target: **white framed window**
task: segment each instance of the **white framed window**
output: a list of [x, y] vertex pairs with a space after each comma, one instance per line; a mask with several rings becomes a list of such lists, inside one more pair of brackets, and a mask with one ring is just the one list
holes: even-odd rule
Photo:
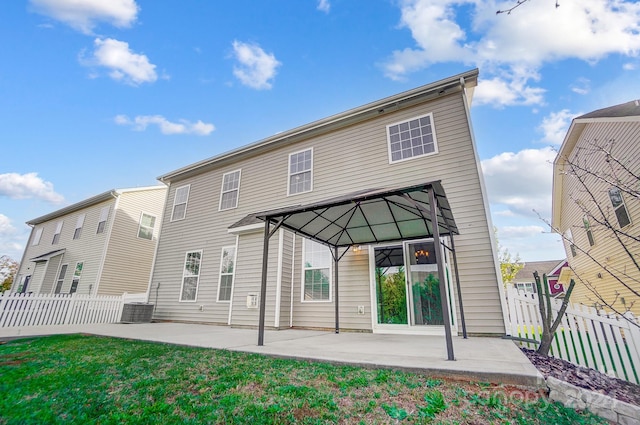
[[232, 172], [226, 173], [223, 175], [223, 179], [220, 198], [219, 211], [236, 208], [238, 204], [240, 182], [241, 174], [241, 170], [237, 170]]
[[64, 223], [63, 220], [61, 220], [56, 223], [56, 228], [52, 241], [52, 245], [55, 245], [59, 243], [60, 235], [62, 230], [63, 224]]
[[71, 288], [69, 293], [71, 294], [77, 292], [77, 289], [82, 272], [83, 268], [83, 262], [77, 262], [74, 271]]
[[313, 148], [289, 154], [288, 185], [288, 194], [290, 195], [312, 191], [313, 181]]
[[79, 239], [81, 236], [83, 226], [86, 214], [83, 213], [78, 216], [74, 232], [73, 239]]
[[144, 213], [141, 213], [139, 224], [138, 233], [137, 237], [143, 239], [152, 240], [153, 238], [156, 217], [152, 215]]
[[186, 211], [190, 188], [190, 185], [186, 185], [177, 188], [175, 192], [174, 201], [172, 211], [171, 221], [175, 221], [184, 219], [186, 215]]
[[631, 223], [625, 203], [621, 192], [619, 188], [615, 187], [609, 189], [608, 194], [614, 210], [620, 228], [624, 228]]
[[36, 229], [34, 237], [32, 242], [32, 246], [36, 246], [39, 245], [42, 236], [43, 230], [43, 228], [41, 227]]
[[567, 229], [565, 232], [565, 238], [568, 242], [572, 256], [573, 257], [577, 256], [577, 251], [574, 243], [571, 229]]
[[301, 302], [331, 302], [331, 269], [332, 257], [328, 247], [309, 239], [304, 239], [303, 250], [303, 258], [302, 297]]
[[185, 254], [185, 258], [180, 296], [180, 302], [195, 302], [197, 298], [197, 293], [199, 281], [201, 260], [202, 260], [202, 250], [195, 251], [190, 251]]
[[392, 124], [387, 126], [387, 131], [389, 155], [389, 162], [392, 163], [414, 158], [438, 153], [435, 128], [433, 124], [433, 114], [429, 113], [409, 120]]
[[235, 246], [222, 247], [220, 274], [219, 279], [217, 302], [230, 302], [232, 293], [235, 271], [235, 254], [236, 250]]
[[588, 217], [589, 216], [585, 215], [583, 217], [583, 223], [590, 246], [594, 246], [595, 242]]
[[61, 293], [62, 287], [63, 286], [66, 273], [68, 266], [67, 264], [63, 264], [60, 269], [56, 282], [55, 289], [54, 293], [57, 294]]
[[108, 218], [108, 217], [110, 210], [110, 206], [106, 206], [101, 209], [96, 235], [104, 232]]

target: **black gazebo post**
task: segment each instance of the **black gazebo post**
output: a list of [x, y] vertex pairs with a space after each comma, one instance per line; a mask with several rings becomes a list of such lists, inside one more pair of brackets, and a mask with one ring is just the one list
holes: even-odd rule
[[334, 245], [333, 249], [334, 269], [334, 280], [335, 278], [334, 287], [334, 291], [335, 313], [335, 333], [338, 334], [339, 332], [339, 302], [338, 287], [339, 289], [338, 280], [339, 273], [338, 269], [339, 263], [338, 251], [338, 247]]
[[432, 231], [434, 240], [439, 279], [439, 288], [441, 295], [441, 304], [443, 315], [448, 360], [455, 360], [452, 338], [451, 323], [448, 307], [446, 292], [444, 266], [444, 261], [440, 247], [440, 238], [439, 225], [437, 217], [437, 202], [433, 187], [429, 186], [428, 191], [431, 216]]
[[259, 323], [258, 346], [264, 346], [264, 341], [265, 315], [266, 309], [266, 297], [267, 275], [268, 262], [269, 242], [270, 236], [269, 227], [270, 221], [267, 217], [265, 221], [264, 237], [262, 270], [261, 283], [261, 288], [259, 302], [260, 303], [259, 310]]

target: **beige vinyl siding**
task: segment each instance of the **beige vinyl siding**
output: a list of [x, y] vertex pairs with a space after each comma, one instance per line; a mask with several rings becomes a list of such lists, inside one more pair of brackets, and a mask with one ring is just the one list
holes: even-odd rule
[[[34, 264], [30, 259], [56, 250], [65, 249], [65, 253], [60, 257], [55, 257], [50, 260], [68, 263], [70, 272], [68, 273], [60, 293], [68, 293], [71, 286], [71, 279], [76, 262], [83, 262], [84, 266], [77, 293], [82, 294], [89, 294], [96, 282], [105, 242], [105, 234], [95, 234], [100, 214], [101, 207], [114, 202], [110, 200], [64, 215], [60, 216], [36, 226], [43, 226], [44, 230], [40, 244], [36, 246], [28, 246], [24, 255], [25, 260], [21, 267], [20, 273], [26, 275], [31, 274]], [[57, 267], [43, 267], [42, 271], [47, 270], [46, 275], [37, 276], [39, 280], [38, 289], [49, 293], [57, 278]], [[77, 239], [73, 239], [77, 219], [80, 214], [85, 214], [81, 237]], [[64, 221], [58, 244], [52, 245], [53, 236], [55, 232], [57, 223], [60, 219]]]
[[[461, 234], [455, 241], [462, 285], [469, 332], [503, 334], [504, 327], [490, 236], [462, 94], [458, 93], [442, 97], [434, 101], [389, 114], [287, 146], [281, 146], [234, 163], [221, 164], [214, 170], [172, 182], [167, 199], [172, 199], [175, 187], [192, 184], [185, 221], [169, 223], [170, 205], [165, 209], [164, 224], [153, 279], [179, 288], [167, 290], [165, 297], [161, 285], [158, 317], [186, 320], [193, 319], [192, 306], [177, 302], [177, 295], [170, 292], [179, 290], [180, 263], [172, 257], [189, 249], [214, 247], [218, 253], [221, 246], [234, 244], [226, 228], [248, 214], [280, 207], [315, 202], [363, 189], [407, 186], [441, 179]], [[371, 329], [368, 258], [353, 259], [350, 253], [341, 261], [340, 298], [342, 323], [345, 328]], [[386, 125], [423, 115], [433, 113], [439, 153], [389, 165]], [[246, 296], [247, 288], [255, 288], [260, 278], [261, 242], [252, 245], [241, 235], [240, 240], [234, 298]], [[288, 154], [313, 147], [313, 191], [287, 197]], [[223, 173], [242, 168], [242, 178], [237, 209], [218, 212], [216, 207]], [[302, 309], [294, 304], [294, 325], [333, 327], [333, 302]], [[257, 315], [238, 316], [234, 305], [232, 322], [256, 326]], [[267, 322], [273, 324], [273, 302], [275, 282], [270, 279]], [[300, 270], [294, 270], [294, 303], [300, 303]], [[276, 252], [277, 240], [275, 235], [270, 242], [272, 256]], [[365, 317], [357, 315], [357, 305], [365, 305]], [[269, 275], [272, 280], [277, 268], [270, 263]], [[482, 294], [482, 298], [474, 298], [471, 294]], [[301, 260], [296, 259], [296, 267], [300, 267]], [[296, 243], [296, 253], [301, 244]], [[466, 262], [470, 256], [474, 261]]]
[[280, 310], [279, 323], [274, 322], [274, 326], [281, 328], [285, 328], [289, 327], [291, 315], [291, 306], [292, 284], [293, 274], [295, 269], [293, 264], [294, 258], [294, 244], [301, 245], [301, 239], [297, 237], [291, 232], [284, 230], [279, 230], [282, 234], [282, 251], [281, 255], [282, 259], [281, 265], [280, 288]]
[[[617, 291], [621, 297], [631, 300], [637, 298], [607, 273], [584, 253], [580, 249], [588, 252], [604, 264], [616, 270], [625, 270], [631, 276], [626, 280], [637, 288], [640, 274], [611, 232], [596, 223], [594, 219], [590, 220], [591, 227], [595, 243], [592, 248], [589, 243], [582, 219], [584, 213], [571, 197], [582, 199], [591, 210], [592, 203], [588, 199], [579, 182], [574, 178], [568, 176], [563, 179], [563, 194], [560, 227], [563, 232], [571, 228], [575, 246], [579, 248], [575, 257], [572, 256], [568, 243], [564, 243], [569, 263], [575, 270], [580, 279], [576, 279], [576, 286], [571, 297], [572, 301], [592, 306], [599, 301], [586, 285], [578, 281], [581, 279], [597, 287], [597, 291], [606, 299], [610, 301], [615, 299]], [[619, 159], [623, 159], [625, 163], [636, 175], [640, 173], [640, 151], [637, 144], [640, 139], [640, 122], [592, 122], [585, 127], [576, 146], [587, 147], [595, 140], [600, 141], [615, 140], [613, 155]], [[622, 230], [637, 236], [640, 232], [640, 200], [623, 193], [623, 197], [631, 223]], [[592, 191], [615, 228], [619, 228], [607, 191], [612, 187], [604, 182], [594, 183]], [[607, 166], [602, 156], [586, 155], [574, 149], [570, 160], [575, 160], [577, 154], [579, 158], [588, 159], [588, 165], [591, 169], [600, 170]], [[626, 244], [636, 259], [640, 257], [640, 245], [634, 242]], [[637, 302], [631, 309], [636, 315], [640, 315], [640, 306]], [[615, 307], [625, 310], [619, 301]], [[636, 190], [640, 189], [635, 181]]]
[[54, 288], [57, 281], [58, 273], [62, 258], [62, 254], [52, 258], [47, 262], [46, 271], [40, 288], [37, 292], [41, 293], [46, 294], [52, 293]]
[[[130, 293], [143, 293], [147, 291], [154, 253], [161, 225], [161, 218], [167, 189], [163, 187], [158, 189], [124, 191], [120, 194], [116, 211], [112, 206], [105, 232], [95, 236], [108, 235], [108, 244], [98, 291], [99, 295], [120, 295], [125, 292]], [[142, 212], [156, 217], [153, 240], [138, 238], [138, 232], [140, 219]], [[100, 214], [101, 206], [96, 206], [92, 208]], [[97, 224], [90, 229], [95, 235]]]

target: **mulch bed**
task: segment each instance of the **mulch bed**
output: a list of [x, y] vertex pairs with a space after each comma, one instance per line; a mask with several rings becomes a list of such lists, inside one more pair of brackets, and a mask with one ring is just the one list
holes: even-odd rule
[[548, 356], [544, 356], [537, 353], [533, 350], [523, 348], [522, 350], [527, 356], [532, 363], [541, 373], [546, 378], [552, 376], [575, 386], [594, 391], [633, 405], [640, 406], [640, 386], [602, 373], [596, 370], [575, 365], [564, 360]]

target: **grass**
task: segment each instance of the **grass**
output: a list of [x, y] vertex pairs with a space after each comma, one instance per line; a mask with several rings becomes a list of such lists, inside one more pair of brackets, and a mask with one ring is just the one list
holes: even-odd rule
[[371, 369], [273, 358], [259, 355], [83, 335], [62, 335], [42, 338], [15, 340], [0, 346], [0, 424], [147, 424], [152, 423], [175, 424], [323, 424], [328, 423], [359, 424], [414, 423], [461, 424], [465, 423], [526, 424], [606, 424], [596, 417], [549, 403], [532, 390], [481, 383], [448, 381], [419, 374], [383, 369]]

